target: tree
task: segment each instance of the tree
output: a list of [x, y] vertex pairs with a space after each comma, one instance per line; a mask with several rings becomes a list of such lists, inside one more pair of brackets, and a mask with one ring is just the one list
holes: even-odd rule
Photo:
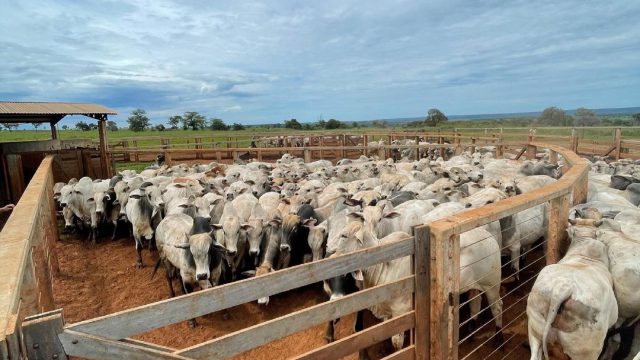
[[582, 107], [577, 109], [575, 113], [573, 125], [576, 126], [594, 126], [600, 124], [601, 120], [596, 114], [596, 113], [589, 109], [583, 108]]
[[37, 130], [38, 130], [38, 128], [43, 124], [41, 123], [33, 123], [33, 127]]
[[228, 130], [229, 127], [224, 123], [224, 121], [218, 118], [214, 118], [210, 120], [210, 124], [209, 126], [211, 130], [215, 130], [222, 131]]
[[175, 116], [171, 116], [168, 121], [168, 124], [172, 130], [176, 130], [183, 121], [183, 120], [182, 116], [178, 115], [173, 115]]
[[197, 112], [185, 112], [182, 117], [183, 125], [183, 129], [188, 129], [195, 130], [204, 129], [206, 125], [206, 118], [202, 115]]
[[354, 122], [356, 121], [352, 122], [352, 127], [354, 128], [358, 128], [361, 126], [357, 123], [359, 122]]
[[75, 128], [78, 130], [85, 131], [90, 131], [91, 129], [91, 127], [87, 123], [83, 121], [79, 121], [79, 122], [75, 124]]
[[565, 111], [557, 107], [553, 106], [554, 107], [549, 107], [543, 110], [541, 114], [537, 119], [538, 124], [542, 125], [563, 126], [571, 126], [573, 122], [572, 117], [566, 114]]
[[115, 121], [109, 120], [108, 122], [107, 120], [106, 126], [107, 130], [112, 131], [118, 131], [118, 127]]
[[154, 129], [158, 131], [165, 131], [166, 129], [164, 125], [162, 124], [159, 124], [155, 125]]
[[448, 120], [447, 116], [438, 109], [436, 108], [432, 108], [428, 110], [428, 112], [427, 116], [425, 120], [425, 124], [428, 126], [436, 126], [444, 122], [448, 121]]
[[20, 125], [19, 124], [13, 123], [2, 123], [2, 126], [4, 126], [4, 128], [10, 132], [13, 130], [18, 129], [16, 128]]
[[302, 125], [295, 119], [291, 119], [289, 120], [285, 120], [284, 123], [285, 128], [293, 129], [298, 130], [302, 129]]
[[142, 109], [137, 109], [132, 111], [132, 114], [128, 117], [127, 121], [129, 125], [129, 129], [136, 132], [143, 131], [147, 129], [150, 125], [150, 120], [147, 116], [146, 111]]
[[62, 130], [68, 130], [69, 129], [68, 125], [63, 125], [62, 128]]
[[319, 128], [323, 129], [326, 128], [326, 121], [324, 120], [319, 120], [317, 124]]
[[331, 119], [326, 122], [325, 129], [338, 129], [343, 127], [343, 123], [338, 120], [334, 119]]
[[633, 119], [635, 125], [640, 125], [640, 113], [636, 113], [632, 115], [632, 119]]
[[232, 130], [236, 131], [245, 130], [245, 126], [241, 124], [237, 123], [233, 123], [232, 128]]

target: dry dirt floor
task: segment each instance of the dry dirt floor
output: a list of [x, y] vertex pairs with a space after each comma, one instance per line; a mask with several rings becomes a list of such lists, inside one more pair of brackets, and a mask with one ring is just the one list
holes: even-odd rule
[[[61, 239], [57, 243], [60, 271], [54, 280], [54, 294], [57, 307], [63, 308], [65, 321], [68, 324], [147, 304], [168, 298], [168, 290], [162, 273], [150, 278], [157, 258], [157, 253], [144, 250], [143, 259], [146, 266], [142, 269], [135, 269], [135, 252], [133, 240], [124, 238], [114, 241], [104, 238], [95, 246], [83, 240], [85, 236], [61, 234]], [[211, 339], [326, 301], [326, 296], [322, 290], [321, 285], [317, 284], [271, 297], [269, 305], [265, 307], [252, 302], [198, 318], [196, 328], [189, 328], [187, 322], [178, 323], [148, 332], [134, 337], [145, 341], [176, 348], [183, 348]], [[282, 359], [301, 354], [325, 344], [324, 337], [325, 325], [318, 325], [239, 355], [234, 359]], [[497, 349], [491, 339], [468, 359], [528, 358], [529, 353], [523, 342], [526, 338], [526, 317], [520, 316], [504, 332], [505, 340], [510, 339], [505, 346]], [[472, 349], [484, 342], [494, 333], [494, 327], [487, 314], [479, 319], [478, 324], [489, 322], [475, 337], [473, 341], [467, 340], [460, 346], [460, 360]], [[508, 305], [523, 295], [513, 294], [505, 303], [504, 325], [508, 324], [525, 309], [526, 299], [507, 310]], [[336, 338], [340, 339], [352, 333], [354, 315], [341, 320], [336, 327]], [[369, 349], [371, 358], [381, 358], [393, 350], [388, 340]], [[365, 326], [369, 326], [376, 322], [370, 313], [365, 318]], [[461, 318], [465, 317], [465, 309], [461, 309]], [[358, 359], [357, 353], [347, 359]], [[459, 338], [466, 336], [463, 330]]]

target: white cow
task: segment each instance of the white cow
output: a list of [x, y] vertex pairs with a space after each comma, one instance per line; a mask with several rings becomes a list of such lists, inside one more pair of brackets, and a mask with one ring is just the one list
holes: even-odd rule
[[568, 230], [571, 243], [567, 253], [563, 259], [556, 264], [546, 266], [539, 274], [527, 300], [528, 332], [532, 360], [544, 359], [549, 359], [549, 344], [556, 351], [573, 359], [596, 360], [600, 353], [608, 330], [618, 319], [618, 308], [613, 288], [612, 278], [608, 270], [609, 262], [604, 244], [595, 239], [595, 227], [570, 226]]

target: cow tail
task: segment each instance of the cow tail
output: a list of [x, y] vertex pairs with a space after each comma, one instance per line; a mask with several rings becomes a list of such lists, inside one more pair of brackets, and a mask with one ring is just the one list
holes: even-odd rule
[[161, 258], [159, 257], [154, 267], [154, 269], [151, 276], [151, 279], [152, 281], [158, 269], [161, 262]]
[[571, 297], [572, 293], [571, 288], [567, 286], [561, 286], [558, 288], [553, 289], [548, 311], [546, 319], [545, 327], [543, 332], [542, 343], [544, 356], [546, 360], [550, 359], [549, 358], [547, 344], [547, 340], [549, 332], [554, 321], [563, 303]]

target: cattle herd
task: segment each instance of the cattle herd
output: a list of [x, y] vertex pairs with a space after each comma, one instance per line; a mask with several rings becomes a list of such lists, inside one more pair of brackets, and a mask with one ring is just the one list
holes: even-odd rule
[[[126, 169], [111, 179], [95, 180], [85, 177], [55, 184], [53, 195], [64, 219], [65, 231], [83, 233], [94, 243], [109, 231], [113, 240], [126, 230], [135, 241], [136, 266], [142, 267], [144, 247], [159, 254], [154, 271], [163, 268], [170, 295], [175, 297], [174, 281], [183, 294], [252, 276], [259, 276], [288, 267], [359, 250], [410, 236], [412, 227], [525, 193], [555, 182], [563, 168], [547, 161], [548, 154], [540, 153], [540, 160], [522, 161], [494, 158], [495, 149], [489, 146], [454, 156], [416, 160], [381, 160], [377, 156], [338, 160], [335, 165], [326, 159], [308, 163], [287, 153], [274, 163], [259, 162], [169, 166], [157, 163], [140, 172]], [[629, 161], [608, 162], [601, 158], [592, 162], [587, 203], [572, 208], [568, 222], [569, 250], [560, 262], [542, 269], [528, 297], [527, 310], [532, 360], [558, 351], [573, 359], [596, 359], [601, 355], [621, 359], [630, 354], [640, 312], [640, 165]], [[506, 261], [517, 282], [526, 251], [547, 236], [547, 204], [543, 204], [460, 235], [460, 292], [481, 291], [492, 313], [497, 335], [501, 336], [502, 322], [501, 273]], [[398, 280], [412, 274], [411, 260], [407, 257], [363, 269], [326, 281], [324, 288], [332, 300], [355, 291]], [[376, 317], [386, 320], [411, 310], [412, 303], [410, 294], [377, 305], [370, 309]], [[397, 334], [391, 338], [395, 349], [402, 348], [405, 334]], [[327, 326], [326, 341], [334, 341], [332, 321]], [[268, 307], [269, 298], [260, 298], [258, 302]], [[362, 327], [361, 316], [357, 317], [356, 330]]]

